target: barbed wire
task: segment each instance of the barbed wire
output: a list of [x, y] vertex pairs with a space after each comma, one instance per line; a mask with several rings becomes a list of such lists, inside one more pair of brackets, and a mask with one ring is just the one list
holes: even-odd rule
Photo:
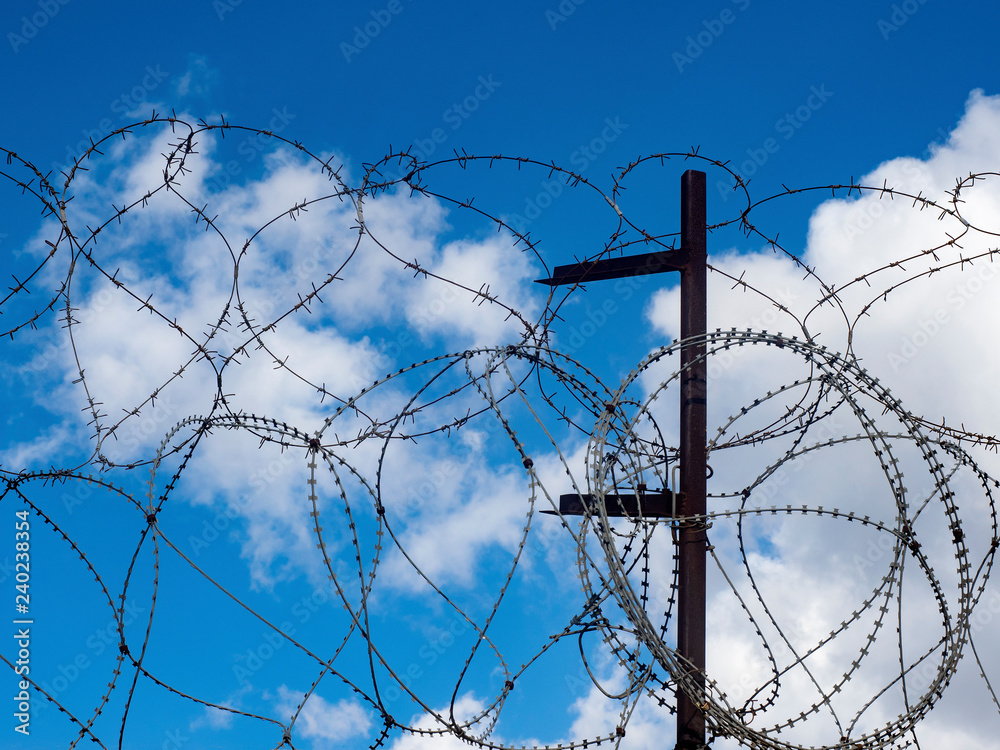
[[[736, 170], [695, 150], [642, 156], [621, 169], [607, 192], [579, 172], [531, 158], [459, 153], [431, 163], [393, 150], [351, 183], [341, 162], [272, 131], [154, 114], [93, 143], [64, 173], [52, 175], [7, 149], [2, 178], [42, 209], [41, 239], [0, 304], [4, 338], [14, 342], [57, 329], [67, 345], [91, 444], [83, 458], [53, 455], [50, 467], [2, 466], [5, 501], [22, 503], [86, 566], [114, 620], [118, 649], [106, 686], [81, 709], [28, 675], [32, 691], [59, 709], [71, 749], [84, 740], [123, 748], [137, 690], [147, 684], [190, 704], [258, 722], [273, 747], [299, 747], [303, 717], [322, 687], [336, 684], [381, 720], [366, 742], [375, 749], [398, 735], [451, 736], [484, 748], [516, 748], [499, 723], [518, 687], [556, 651], [575, 642], [592, 686], [618, 707], [616, 722], [595, 734], [552, 741], [546, 748], [619, 747], [645, 704], [670, 713], [679, 690], [704, 710], [713, 738], [755, 748], [919, 747], [917, 727], [943, 695], [964, 656], [974, 660], [992, 702], [999, 708], [988, 665], [979, 656], [974, 615], [986, 591], [998, 541], [994, 480], [969, 453], [975, 446], [996, 450], [999, 438], [986, 427], [956, 427], [911, 412], [858, 360], [858, 327], [892, 297], [942, 271], [994, 260], [994, 228], [977, 226], [962, 212], [966, 194], [996, 172], [969, 174], [940, 200], [883, 184], [848, 183], [791, 189], [756, 200]], [[715, 233], [734, 228], [795, 266], [817, 293], [813, 303], [794, 309], [777, 295], [716, 263], [711, 272], [778, 311], [793, 334], [731, 328], [655, 349], [617, 383], [600, 376], [597, 351], [572, 356], [561, 344], [560, 323], [584, 287], [552, 290], [535, 313], [495, 290], [450, 277], [365, 216], [383, 195], [430, 201], [485, 223], [548, 272], [539, 243], [505, 214], [433, 186], [436, 175], [448, 168], [529, 171], [596, 199], [612, 213], [613, 230], [589, 261], [642, 247], [674, 248], [678, 233], [649, 230], [622, 208], [628, 180], [676, 160], [726, 174], [741, 206], [709, 227]], [[316, 562], [348, 620], [322, 644], [296, 637], [252, 604], [250, 597], [183, 550], [182, 535], [162, 522], [191, 494], [181, 487], [190, 465], [222, 434], [245, 434], [301, 463], [307, 482], [295, 503], [308, 515]], [[508, 323], [507, 341], [433, 355], [358, 383], [352, 392], [326, 383], [284, 350], [279, 326], [320, 314], [353, 272], [375, 255], [401, 272], [454, 289], [463, 309], [486, 306]], [[468, 434], [476, 429], [507, 440], [511, 453], [490, 458], [499, 466], [520, 468], [525, 517], [506, 567], [481, 608], [467, 606], [409, 549], [407, 516], [393, 467], [421, 439]], [[254, 712], [167, 679], [151, 666], [165, 560], [186, 566], [311, 665], [312, 682], [290, 714]], [[955, 232], [896, 254], [838, 287], [754, 223], [754, 215], [781, 199], [826, 190], [833, 197], [872, 196], [931, 213]], [[666, 519], [643, 509], [645, 492], [669, 487], [679, 458], [672, 406], [683, 370], [675, 353], [701, 345], [710, 364], [738, 351], [766, 352], [779, 381], [720, 420], [709, 447], [714, 479], [706, 517]], [[845, 526], [844, 539], [878, 539], [881, 567], [857, 578], [844, 618], [826, 632], [809, 632], [781, 609], [754, 524], [775, 517]], [[154, 206], [183, 211], [229, 256], [230, 289], [207, 329], [200, 332], [144, 290], [141, 275], [98, 242]], [[674, 648], [677, 528], [689, 522], [705, 526], [719, 587], [746, 619], [761, 668], [746, 685], [732, 686], [710, 672], [703, 684]], [[82, 313], [96, 280], [184, 343], [162, 380], [117, 416], [107, 413], [87, 362], [95, 362]], [[393, 587], [382, 582], [389, 555], [399, 556], [443, 608], [474, 634], [467, 655], [456, 664], [447, 708], [412, 684], [389, 643], [376, 636], [371, 620], [384, 616]], [[235, 133], [262, 139], [329, 185], [267, 217], [240, 216], [253, 230], [243, 243], [204, 185], [202, 153]], [[535, 635], [536, 651], [510, 656], [500, 624], [531, 543], [544, 523], [558, 523], [560, 539], [572, 548], [583, 593], [579, 608], [553, 632]], [[246, 273], [270, 231], [335, 207], [351, 220], [336, 225], [342, 248], [263, 314]], [[123, 501], [114, 514], [134, 514], [143, 527], [115, 586], [40, 490], [49, 485], [98, 487]], [[319, 426], [248, 410], [238, 367], [261, 360], [311, 395]], [[824, 508], [806, 470], [862, 454], [870, 457], [885, 493]], [[189, 375], [204, 408], [174, 421], [153, 449], [122, 453], [115, 443]], [[146, 156], [167, 132], [167, 148], [120, 205], [98, 205], [105, 183], [89, 176], [129, 147]], [[141, 575], [149, 577], [148, 615], [138, 638], [126, 625], [126, 602], [139, 595]], [[906, 607], [909, 598], [936, 609], [938, 634], [925, 644]], [[820, 345], [813, 329], [828, 308], [844, 323], [840, 351]], [[579, 494], [584, 513], [577, 519], [559, 514], [559, 492]], [[639, 511], [608, 512], [622, 490], [640, 498]], [[98, 720], [122, 695], [116, 738]], [[483, 702], [468, 716], [457, 707], [471, 683]], [[386, 699], [390, 690], [408, 697], [413, 719]], [[128, 488], [139, 470], [150, 473], [145, 496]], [[774, 486], [803, 502], [775, 505]], [[360, 641], [366, 668], [345, 658]], [[966, 533], [959, 510], [974, 516], [975, 534]], [[593, 660], [597, 653], [614, 667], [611, 678]], [[495, 666], [489, 679], [478, 674], [484, 660]], [[655, 570], [668, 572], [658, 593]]]

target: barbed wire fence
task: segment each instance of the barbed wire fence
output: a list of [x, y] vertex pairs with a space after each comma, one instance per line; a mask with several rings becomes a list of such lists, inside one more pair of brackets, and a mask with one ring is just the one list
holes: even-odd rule
[[[984, 426], [967, 427], [909, 411], [855, 355], [855, 332], [890, 298], [943, 272], [993, 262], [995, 227], [977, 226], [962, 210], [969, 191], [998, 173], [969, 174], [943, 200], [889, 186], [848, 183], [785, 190], [758, 200], [730, 165], [692, 151], [642, 156], [620, 170], [609, 190], [555, 163], [520, 157], [458, 153], [432, 163], [391, 151], [351, 184], [341, 163], [272, 131], [154, 114], [95, 143], [61, 174], [46, 173], [6, 148], [2, 178], [41, 209], [45, 250], [31, 249], [0, 304], [3, 340], [36, 346], [42, 331], [58, 331], [76, 369], [73, 385], [91, 439], [83, 456], [57, 454], [39, 466], [2, 466], [4, 505], [30, 508], [35, 538], [44, 533], [68, 547], [98, 585], [90, 604], [113, 614], [115, 655], [105, 687], [83, 700], [60, 695], [29, 674], [32, 697], [58, 708], [69, 746], [127, 747], [136, 692], [149, 686], [191, 704], [257, 722], [267, 747], [302, 747], [303, 718], [326, 686], [338, 685], [380, 720], [364, 743], [375, 749], [403, 734], [450, 737], [488, 748], [520, 747], [501, 732], [520, 685], [556, 650], [577, 643], [588, 678], [617, 708], [617, 720], [597, 733], [554, 741], [547, 748], [621, 747], [644, 704], [669, 714], [681, 690], [704, 709], [713, 739], [755, 748], [919, 748], [918, 725], [942, 697], [961, 663], [974, 661], [993, 706], [999, 708], [989, 664], [980, 659], [975, 614], [983, 604], [998, 543], [994, 479], [974, 459], [973, 450], [995, 451], [1000, 439]], [[710, 273], [777, 310], [791, 334], [744, 328], [712, 331], [700, 342], [674, 341], [643, 358], [620, 382], [605, 382], [590, 350], [568, 354], [559, 333], [562, 319], [582, 289], [553, 290], [534, 312], [489, 287], [446, 276], [365, 217], [383, 194], [429, 200], [483, 223], [547, 271], [546, 257], [530, 234], [490, 207], [434, 187], [434, 176], [445, 168], [529, 171], [597, 198], [615, 224], [593, 259], [642, 249], [673, 248], [678, 234], [649, 232], [622, 207], [625, 187], [635, 172], [691, 162], [727, 176], [741, 206], [709, 231], [735, 230], [796, 266], [816, 294], [813, 303], [795, 311], [771, 291], [710, 262]], [[315, 561], [347, 619], [333, 619], [325, 642], [297, 638], [182, 544], [190, 530], [174, 530], [166, 521], [185, 500], [185, 473], [219, 435], [245, 435], [300, 466], [307, 478], [295, 504], [309, 516]], [[509, 454], [495, 460], [520, 470], [524, 521], [505, 572], [475, 607], [450, 591], [409, 547], [395, 469], [417, 441], [468, 434], [476, 429], [507, 440]], [[352, 392], [326, 383], [282, 346], [287, 323], [312, 316], [334, 327], [321, 311], [374, 255], [418, 283], [433, 279], [469, 310], [490, 308], [514, 331], [506, 342], [428, 356], [385, 373], [365, 371]], [[312, 683], [290, 713], [248, 711], [166, 677], [157, 668], [157, 620], [171, 620], [159, 598], [165, 571], [180, 564], [264, 626], [283, 650], [311, 663]], [[738, 352], [766, 353], [777, 381], [718, 421], [709, 445], [713, 470], [707, 518], [673, 520], [639, 515], [610, 518], [605, 503], [587, 504], [582, 518], [538, 516], [542, 510], [558, 513], [560, 491], [611, 499], [616, 492], [670, 486], [679, 455], [665, 395], [678, 388], [680, 348], [701, 343], [711, 364]], [[833, 197], [876, 196], [947, 223], [945, 241], [907, 249], [836, 287], [754, 223], [757, 214], [782, 199], [815, 192]], [[865, 589], [842, 620], [819, 633], [788, 614], [759, 554], [759, 527], [775, 517], [820, 521], [848, 539], [878, 540]], [[674, 649], [676, 565], [673, 534], [679, 521], [707, 524], [712, 562], [733, 611], [741, 612], [760, 669], [736, 687], [709, 672], [704, 693]], [[147, 212], [144, 239], [162, 252], [174, 239], [157, 236], [156, 210], [188, 211], [195, 227], [228, 257], [229, 293], [205, 330], [155, 299], [135, 268], [102, 255], [105, 239]], [[372, 622], [393, 605], [383, 578], [389, 555], [397, 556], [472, 637], [453, 674], [449, 707], [418, 690]], [[288, 201], [278, 214], [240, 217], [257, 228], [243, 241], [200, 189], [201, 148], [244, 135], [277, 149], [323, 178], [329, 189]], [[95, 378], [100, 342], [80, 334], [102, 316], [81, 318], [81, 304], [99, 289], [149, 315], [183, 350], [162, 380], [118, 414], [106, 412]], [[572, 546], [583, 590], [576, 611], [553, 631], [537, 634], [530, 654], [504, 646], [505, 603], [537, 535]], [[295, 289], [261, 306], [250, 281], [255, 248], [272, 231], [333, 206], [352, 219], [344, 250], [294, 277]], [[121, 500], [113, 513], [134, 515], [143, 528], [132, 550], [113, 571], [79, 541], [70, 523], [40, 490], [47, 486], [96, 488]], [[283, 379], [312, 393], [319, 424], [253, 411], [239, 367], [262, 361]], [[831, 462], [872, 461], [888, 501], [816, 504], [803, 477]], [[141, 184], [117, 185], [130, 202], [99, 209], [76, 192], [106, 188], [100, 158], [167, 132], [170, 148], [145, 160]], [[182, 388], [194, 388], [204, 406], [164, 424], [154, 448], [121, 449], [132, 427]], [[818, 344], [816, 322], [830, 309], [842, 320], [842, 346]], [[937, 636], [907, 640], [914, 606], [933, 613]], [[151, 580], [140, 629], [131, 627], [127, 603], [140, 595], [142, 575]], [[610, 686], [591, 662], [598, 651], [615, 666], [622, 682]], [[455, 708], [469, 688], [489, 697], [469, 716]], [[145, 495], [131, 488], [139, 473], [148, 479]], [[567, 485], [553, 486], [551, 466], [557, 465]], [[361, 644], [362, 667], [345, 656]], [[386, 698], [390, 693], [408, 698], [404, 709]], [[414, 709], [434, 721], [414, 722]], [[16, 658], [0, 657], [16, 674]]]

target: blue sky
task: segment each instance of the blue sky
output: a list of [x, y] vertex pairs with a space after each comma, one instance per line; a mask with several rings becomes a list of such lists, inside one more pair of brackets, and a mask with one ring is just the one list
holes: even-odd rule
[[[105, 748], [277, 748], [287, 733], [294, 748], [368, 747], [379, 741], [394, 750], [464, 747], [453, 727], [484, 714], [467, 732], [506, 747], [604, 741], [627, 750], [662, 746], [673, 734], [672, 695], [647, 674], [631, 674], [617, 656], [633, 650], [643, 665], [669, 659], [674, 624], [638, 645], [643, 625], [661, 626], [670, 597], [670, 531], [664, 526], [618, 524], [609, 537], [536, 513], [561, 493], [601, 484], [601, 466], [614, 465], [616, 485], [665, 482], [656, 467], [609, 459], [621, 428], [601, 408], [612, 400], [637, 421], [629, 433], [677, 447], [672, 356], [645, 358], [678, 336], [679, 292], [670, 275], [594, 285], [550, 298], [533, 280], [620, 237], [643, 253], [642, 231], [668, 242], [679, 231], [679, 178], [688, 167], [708, 173], [710, 328], [780, 331], [854, 358], [832, 360], [828, 378], [787, 386], [814, 373], [796, 347], [721, 340], [709, 363], [714, 510], [791, 505], [810, 513], [716, 518], [712, 533], [719, 564], [709, 575], [709, 675], [737, 709], [772, 690], [761, 628], [779, 666], [822, 644], [750, 724], [775, 741], [827, 747], [889, 723], [932, 683], [964, 600], [976, 599], [963, 661], [941, 700], [905, 740], [996, 748], [997, 587], [988, 580], [995, 517], [982, 481], [934, 432], [935, 423], [992, 436], [997, 432], [995, 322], [1000, 316], [990, 255], [999, 232], [1000, 67], [993, 49], [998, 10], [932, 0], [790, 8], [743, 0], [683, 6], [576, 2], [432, 5], [406, 1], [278, 7], [247, 0], [133, 6], [40, 0], [7, 4], [0, 23], [6, 118], [0, 126], [0, 256], [16, 290], [1, 303], [3, 403], [0, 587], [15, 626], [17, 521], [30, 525], [30, 676], [64, 711], [31, 687], [30, 734], [7, 711], [3, 747], [70, 747], [82, 732]], [[754, 445], [740, 442], [832, 384], [815, 428]], [[395, 186], [362, 194], [368, 168], [393, 153], [378, 179], [402, 178], [401, 151], [417, 162], [423, 193]], [[196, 145], [174, 190], [163, 190], [164, 155], [191, 131]], [[51, 177], [75, 242], [24, 183], [40, 184], [30, 165]], [[812, 707], [848, 671], [850, 680], [806, 720], [776, 734], [772, 728]], [[550, 365], [527, 358], [542, 321], [549, 321]], [[996, 453], [965, 442], [970, 461], [1000, 477]], [[637, 598], [611, 596], [600, 581], [625, 574]], [[906, 406], [895, 413], [871, 397], [884, 385]], [[893, 545], [906, 519], [923, 546]], [[897, 191], [803, 190], [855, 183]], [[5, 666], [4, 691], [17, 696], [19, 676]], [[971, 565], [971, 584], [953, 564], [960, 551]], [[16, 663], [17, 640], [9, 637], [0, 655]], [[851, 513], [885, 523], [882, 530], [847, 519]], [[904, 662], [909, 693], [893, 681]], [[870, 633], [876, 644], [852, 671]], [[908, 491], [905, 520], [893, 501]]]

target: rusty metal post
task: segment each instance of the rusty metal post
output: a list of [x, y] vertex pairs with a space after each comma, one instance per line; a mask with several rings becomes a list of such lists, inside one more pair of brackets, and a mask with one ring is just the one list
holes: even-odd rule
[[[620, 258], [611, 258], [556, 267], [552, 278], [537, 280], [542, 284], [554, 286], [673, 271], [681, 273], [681, 339], [697, 339], [681, 348], [680, 424], [680, 463], [681, 478], [677, 517], [699, 517], [697, 521], [682, 523], [678, 533], [679, 578], [678, 593], [678, 653], [692, 668], [691, 678], [703, 692], [705, 684], [706, 586], [707, 531], [702, 518], [706, 515], [707, 432], [706, 404], [707, 374], [705, 335], [707, 331], [707, 256], [706, 173], [688, 169], [682, 176], [681, 195], [681, 246], [679, 250], [667, 250]], [[706, 747], [706, 725], [704, 711], [678, 687], [677, 724], [677, 750], [699, 750]], [[667, 516], [674, 497], [665, 487], [662, 492], [647, 497], [643, 513], [648, 517]], [[560, 496], [560, 513], [581, 514], [594, 497], [571, 494]], [[607, 507], [608, 515], [621, 515], [628, 506], [639, 512], [636, 495], [616, 495], [618, 508]]]
[[[707, 462], [707, 370], [704, 337], [707, 332], [707, 256], [706, 173], [689, 170], [682, 176], [681, 209], [681, 246], [687, 256], [681, 274], [681, 338], [702, 337], [700, 341], [683, 347], [681, 353], [680, 424], [680, 492], [678, 517], [702, 517], [707, 513], [706, 492]], [[678, 654], [691, 665], [693, 678], [703, 691], [705, 684], [706, 645], [706, 575], [707, 535], [704, 523], [700, 519], [682, 523], [679, 530]], [[694, 750], [706, 746], [705, 714], [678, 688], [677, 721], [677, 750]]]

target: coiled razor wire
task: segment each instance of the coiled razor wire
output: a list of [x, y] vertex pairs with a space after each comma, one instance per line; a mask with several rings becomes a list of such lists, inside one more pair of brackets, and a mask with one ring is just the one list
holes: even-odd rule
[[[973, 616], [987, 588], [998, 540], [993, 478], [977, 465], [966, 448], [998, 445], [989, 431], [950, 427], [911, 412], [853, 356], [853, 328], [894, 291], [948, 268], [992, 259], [995, 248], [955, 257], [960, 242], [997, 236], [962, 217], [963, 193], [995, 172], [960, 178], [947, 203], [881, 186], [849, 184], [792, 190], [753, 202], [742, 179], [723, 163], [693, 152], [655, 154], [626, 165], [607, 194], [576, 172], [525, 157], [459, 155], [430, 164], [398, 151], [367, 167], [359, 186], [349, 184], [338, 165], [273, 132], [154, 114], [97, 142], [63, 175], [46, 174], [8, 149], [3, 178], [42, 207], [48, 248], [2, 299], [3, 336], [13, 343], [57, 323], [72, 351], [93, 447], [82, 460], [53, 455], [50, 468], [3, 467], [4, 501], [21, 503], [83, 564], [114, 619], [118, 651], [103, 692], [74, 705], [28, 675], [33, 694], [56, 706], [68, 730], [66, 746], [126, 747], [137, 688], [151, 686], [181, 700], [260, 723], [267, 747], [299, 747], [299, 722], [321, 687], [336, 685], [382, 719], [364, 743], [375, 749], [401, 734], [455, 737], [483, 748], [516, 748], [520, 743], [503, 738], [501, 720], [519, 686], [562, 643], [575, 643], [592, 685], [617, 706], [618, 720], [601, 733], [555, 741], [545, 747], [625, 746], [630, 724], [644, 704], [671, 713], [679, 690], [704, 710], [713, 741], [726, 739], [751, 748], [870, 748], [919, 746], [917, 727], [941, 698], [964, 657], [973, 658], [994, 706], [999, 708], [988, 666], [978, 656]], [[675, 159], [691, 160], [728, 174], [746, 205], [714, 229], [734, 225], [792, 259], [819, 290], [815, 308], [799, 319], [778, 301], [731, 274], [733, 285], [761, 296], [788, 316], [802, 336], [730, 328], [654, 350], [618, 383], [606, 384], [583, 356], [572, 357], [558, 347], [559, 312], [576, 291], [550, 295], [542, 314], [532, 318], [489, 290], [444, 278], [374, 232], [365, 221], [365, 203], [398, 186], [481, 218], [542, 261], [536, 242], [484, 207], [437, 192], [426, 184], [430, 175], [449, 166], [532, 169], [599, 196], [618, 223], [597, 258], [648, 244], [672, 248], [676, 234], [654, 234], [633, 223], [619, 205], [629, 175]], [[252, 606], [248, 597], [183, 550], [177, 535], [162, 523], [185, 498], [184, 474], [217, 434], [244, 433], [303, 462], [308, 480], [299, 502], [308, 509], [315, 554], [348, 621], [320, 644], [300, 640]], [[520, 324], [521, 336], [507, 344], [441, 354], [400, 368], [353, 393], [336, 393], [281, 355], [279, 324], [319, 309], [365, 249], [365, 238], [415, 277], [439, 279]], [[525, 488], [524, 524], [507, 567], [479, 613], [467, 607], [408, 551], [399, 500], [389, 488], [394, 458], [416, 440], [470, 429], [485, 429], [508, 439], [512, 452], [498, 464], [520, 466]], [[167, 680], [152, 667], [163, 563], [185, 565], [312, 665], [313, 681], [290, 716], [253, 712]], [[905, 199], [961, 227], [947, 242], [900, 257], [836, 289], [750, 222], [756, 209], [779, 198], [814, 190]], [[761, 576], [751, 523], [779, 516], [848, 526], [887, 540], [884, 571], [828, 633], [807, 639], [791, 625]], [[232, 258], [232, 293], [208, 330], [198, 334], [165, 312], [124, 273], [105, 265], [98, 246], [100, 233], [143, 211], [155, 199], [178, 200]], [[707, 360], [746, 346], [781, 358], [796, 375], [722, 420], [708, 447], [716, 477], [705, 517], [669, 518], [643, 512], [644, 492], [672, 486], [678, 455], [674, 413], [682, 347], [703, 346]], [[191, 351], [167, 379], [120, 418], [106, 414], [90, 386], [78, 337], [75, 279], [88, 268], [184, 340]], [[240, 245], [229, 240], [212, 208], [185, 196], [202, 140], [245, 132], [296, 154], [329, 180], [329, 192], [295, 201]], [[737, 693], [709, 670], [702, 690], [691, 665], [673, 648], [677, 576], [676, 531], [683, 523], [704, 525], [720, 585], [744, 616], [766, 667]], [[412, 684], [390, 646], [373, 633], [372, 621], [393, 594], [381, 586], [387, 550], [402, 557], [427, 589], [474, 634], [474, 643], [456, 672], [447, 710]], [[335, 200], [356, 213], [353, 248], [338, 265], [306, 280], [293, 305], [256, 320], [244, 296], [238, 271], [265, 230]], [[498, 623], [533, 535], [543, 523], [557, 523], [574, 552], [583, 595], [578, 611], [557, 631], [526, 638], [534, 652], [508, 657]], [[115, 495], [144, 525], [133, 550], [117, 571], [102, 571], [39, 489], [47, 485], [87, 485]], [[865, 507], [763, 504], [759, 498], [812, 458], [862, 446], [873, 457], [886, 497]], [[76, 186], [104, 154], [162, 128], [173, 133], [159, 180], [104, 214], [68, 211]], [[250, 358], [270, 361], [281, 373], [314, 389], [325, 416], [318, 428], [244, 411], [227, 375]], [[166, 431], [154, 452], [122, 462], [107, 447], [187, 374], [209, 368], [214, 386], [203, 413], [183, 418]], [[935, 608], [936, 637], [911, 654], [903, 591], [913, 597], [914, 576]], [[809, 329], [809, 315], [833, 305], [848, 323], [841, 353], [819, 346]], [[463, 690], [486, 691], [475, 667], [490, 662], [501, 686], [469, 717], [456, 711]], [[126, 604], [147, 584], [151, 593], [141, 638], [126, 626]], [[579, 519], [559, 515], [559, 493], [591, 497]], [[432, 723], [421, 723], [385, 699], [391, 690], [405, 694]], [[970, 545], [959, 508], [976, 507], [976, 537], [989, 537], [983, 550]], [[856, 315], [841, 300], [846, 288], [866, 285], [873, 292]], [[622, 490], [639, 497], [639, 512], [607, 513]], [[853, 651], [830, 673], [825, 656], [850, 637]], [[593, 661], [596, 651], [616, 664], [621, 679], [613, 685]], [[959, 476], [976, 480], [982, 494], [960, 499], [953, 486]], [[538, 467], [556, 461], [568, 484], [553, 487]], [[864, 671], [888, 641], [896, 663]], [[727, 462], [749, 452], [755, 469], [741, 477]], [[880, 279], [917, 261], [931, 266], [884, 284]], [[359, 670], [344, 657], [360, 640], [368, 666]], [[127, 488], [136, 471], [150, 472], [145, 496]], [[115, 731], [100, 722], [115, 697], [121, 718]], [[581, 437], [586, 445], [582, 463], [565, 447]], [[669, 581], [665, 602], [652, 591], [658, 579]], [[904, 483], [904, 467], [920, 488], [918, 497]], [[863, 698], [854, 697], [853, 680], [871, 687]], [[824, 740], [802, 739], [820, 722]], [[956, 561], [954, 574], [939, 569], [948, 556]], [[882, 722], [887, 704], [903, 706]], [[229, 354], [219, 344], [237, 340]]]

